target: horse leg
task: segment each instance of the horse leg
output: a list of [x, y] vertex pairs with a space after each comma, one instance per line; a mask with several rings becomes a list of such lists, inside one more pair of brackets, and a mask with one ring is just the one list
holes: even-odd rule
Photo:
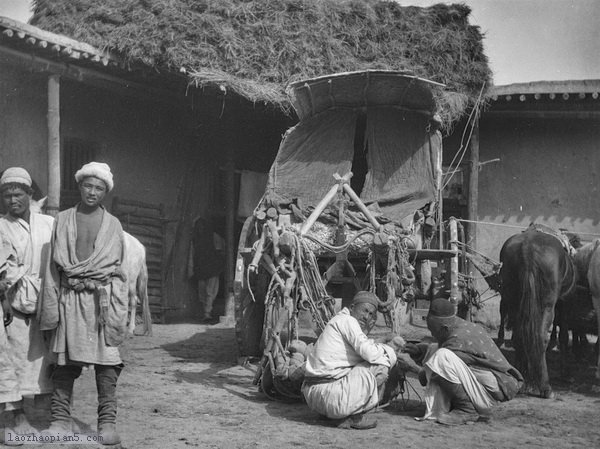
[[572, 343], [572, 352], [576, 362], [580, 362], [582, 358], [583, 354], [583, 342], [582, 335], [579, 331], [575, 329], [571, 329]]
[[[596, 346], [597, 349], [600, 342], [600, 291], [594, 291], [592, 296], [593, 302], [597, 317], [598, 334]], [[600, 384], [600, 352], [599, 350], [597, 356], [598, 356], [595, 375], [596, 384]]]
[[[542, 320], [539, 332], [541, 332], [541, 340], [543, 343], [544, 347], [541, 353], [541, 368], [540, 391], [540, 397], [545, 398], [551, 398], [555, 397], [550, 384], [546, 356], [546, 350], [549, 340], [549, 336], [548, 331], [553, 322], [554, 316], [554, 306], [545, 306], [542, 315]], [[563, 326], [560, 326], [559, 336], [559, 340], [561, 348], [561, 368], [562, 366], [562, 346]]]
[[[567, 318], [565, 313], [562, 311], [558, 314], [557, 318], [559, 329], [558, 342], [559, 340], [559, 349], [560, 367], [561, 377], [566, 378], [569, 376], [568, 354], [569, 332], [569, 327], [567, 323]], [[576, 333], [574, 330], [573, 335], [573, 349], [575, 350], [576, 341], [578, 337], [576, 337]]]
[[502, 306], [501, 308], [500, 319], [500, 323], [498, 331], [498, 336], [497, 343], [498, 347], [502, 347], [504, 343], [505, 333], [505, 322], [504, 324], [505, 317], [503, 313], [502, 312]]
[[564, 314], [562, 310], [563, 310], [563, 303], [559, 300], [556, 305], [554, 310], [555, 312], [555, 316], [552, 323], [552, 328], [550, 336], [550, 340], [548, 345], [547, 350], [551, 350], [558, 347], [559, 343], [557, 337], [557, 335], [562, 328], [564, 324], [560, 322], [561, 318]]
[[556, 347], [557, 345], [557, 324], [555, 321], [552, 326], [549, 343], [547, 349], [550, 350]]

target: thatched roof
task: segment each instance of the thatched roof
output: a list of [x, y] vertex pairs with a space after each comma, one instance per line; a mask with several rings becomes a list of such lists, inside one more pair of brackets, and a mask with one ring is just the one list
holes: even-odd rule
[[449, 123], [457, 119], [468, 104], [475, 101], [484, 82], [489, 82], [490, 74], [479, 28], [468, 23], [470, 8], [464, 5], [436, 5], [428, 8], [402, 7], [392, 1], [360, 0], [35, 0], [31, 23], [49, 31], [62, 34], [120, 54], [123, 58], [157, 68], [187, 72], [191, 82], [199, 86], [221, 86], [250, 100], [271, 103], [284, 108], [290, 104], [284, 89], [289, 82], [339, 72], [372, 69], [413, 71], [415, 75], [445, 84], [451, 95], [439, 93], [444, 121]]

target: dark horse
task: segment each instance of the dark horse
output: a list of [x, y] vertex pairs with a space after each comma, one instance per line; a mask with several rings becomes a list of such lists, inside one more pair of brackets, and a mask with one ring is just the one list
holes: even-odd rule
[[[555, 304], [571, 292], [576, 282], [576, 273], [572, 260], [560, 240], [552, 235], [531, 228], [509, 238], [504, 244], [500, 253], [501, 268], [500, 272], [501, 284], [500, 290], [501, 296], [500, 313], [508, 328], [513, 330], [512, 337], [516, 355], [516, 365], [525, 377], [525, 391], [530, 392], [537, 389], [541, 397], [548, 398], [554, 396], [550, 385], [546, 360], [546, 350], [549, 339], [548, 333], [554, 319]], [[564, 359], [568, 342], [568, 331], [566, 325], [560, 325], [559, 341], [561, 353], [561, 367], [564, 373], [566, 367]]]

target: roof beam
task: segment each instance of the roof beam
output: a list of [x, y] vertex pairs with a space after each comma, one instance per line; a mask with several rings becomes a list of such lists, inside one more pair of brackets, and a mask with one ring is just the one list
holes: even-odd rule
[[494, 109], [483, 112], [483, 119], [494, 117], [494, 118], [501, 117], [537, 118], [559, 118], [582, 119], [600, 119], [600, 110], [590, 111], [573, 110], [555, 111], [529, 110], [507, 110], [499, 111]]
[[94, 70], [67, 63], [47, 59], [0, 45], [0, 58], [6, 62], [35, 72], [53, 74], [85, 84], [114, 92], [120, 95], [153, 102], [158, 102], [177, 107], [192, 107], [193, 97], [185, 95], [185, 90], [181, 93], [156, 88], [140, 83], [130, 81]]

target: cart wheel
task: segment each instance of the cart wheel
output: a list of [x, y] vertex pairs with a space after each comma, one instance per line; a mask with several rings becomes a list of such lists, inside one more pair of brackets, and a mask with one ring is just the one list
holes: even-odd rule
[[[264, 304], [268, 280], [267, 275], [262, 268], [259, 272], [250, 276], [251, 285], [244, 288], [235, 293], [235, 319], [236, 317], [235, 330], [240, 356], [261, 356], [263, 347], [261, 343], [261, 338], [263, 330], [264, 310]], [[252, 247], [258, 238], [255, 227], [255, 220], [253, 216], [249, 216], [245, 222], [241, 232], [238, 250], [238, 258], [246, 250]], [[249, 288], [251, 288], [254, 296], [250, 293]], [[243, 276], [246, 276], [245, 267]]]
[[249, 292], [246, 288], [236, 300], [236, 336], [240, 353], [240, 356], [261, 356], [263, 346], [261, 340], [263, 331], [264, 309], [264, 293], [261, 295], [255, 295], [255, 302]]
[[275, 387], [274, 382], [273, 375], [269, 363], [266, 363], [263, 373], [261, 377], [260, 388], [265, 395], [271, 399], [274, 400], [278, 399], [280, 395], [279, 394]]

